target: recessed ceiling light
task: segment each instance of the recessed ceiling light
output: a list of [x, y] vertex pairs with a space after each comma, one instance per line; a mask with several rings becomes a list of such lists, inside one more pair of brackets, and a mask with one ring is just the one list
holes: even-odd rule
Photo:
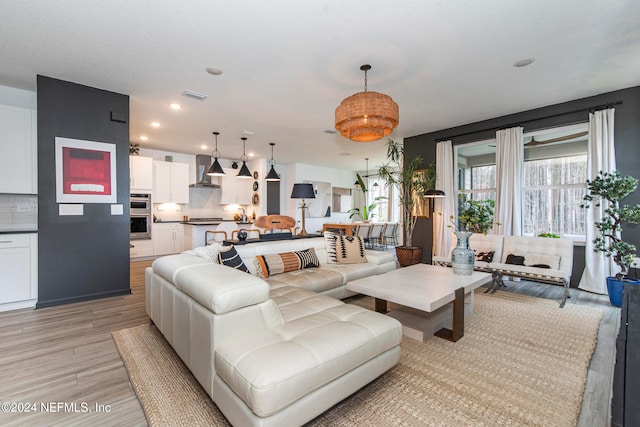
[[222, 75], [223, 73], [224, 72], [220, 69], [216, 67], [208, 67], [204, 70], [206, 70], [206, 72], [212, 75]]
[[142, 141], [147, 141], [148, 139], [148, 137], [144, 135], [142, 135], [138, 138]]
[[162, 125], [158, 122], [154, 121], [155, 122], [151, 122], [151, 126], [153, 127], [157, 127], [156, 128], [161, 126]]
[[337, 132], [336, 130], [332, 129], [328, 129], [324, 131], [325, 133], [330, 134], [336, 134]]
[[255, 155], [255, 153], [253, 152], [248, 152], [247, 155], [249, 157], [254, 157]]
[[183, 108], [182, 105], [176, 103], [172, 103], [169, 105], [171, 109], [175, 110], [179, 110]]
[[244, 135], [255, 135], [255, 132], [250, 130], [242, 130], [241, 134], [242, 133]]
[[515, 62], [513, 65], [513, 66], [518, 68], [525, 67], [531, 64], [535, 61], [535, 58], [527, 58]]
[[204, 150], [208, 149], [208, 146], [203, 144], [200, 148]]

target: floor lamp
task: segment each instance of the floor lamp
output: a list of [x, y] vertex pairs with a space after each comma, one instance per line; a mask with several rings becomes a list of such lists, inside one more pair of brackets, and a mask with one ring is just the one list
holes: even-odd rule
[[301, 207], [302, 211], [302, 215], [301, 230], [298, 236], [307, 236], [308, 234], [305, 228], [305, 210], [306, 208], [305, 199], [311, 199], [315, 198], [315, 192], [312, 184], [308, 183], [294, 183], [292, 191], [291, 198], [298, 199], [302, 199]]

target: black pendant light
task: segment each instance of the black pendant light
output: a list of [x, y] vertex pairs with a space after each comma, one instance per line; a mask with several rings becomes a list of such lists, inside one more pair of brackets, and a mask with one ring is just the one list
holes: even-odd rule
[[246, 137], [242, 137], [243, 143], [243, 154], [241, 158], [242, 162], [242, 166], [238, 174], [237, 173], [237, 178], [252, 178], [252, 175], [246, 164], [246, 161], [247, 157], [245, 153], [246, 143], [247, 138]]
[[269, 144], [271, 147], [271, 167], [265, 179], [267, 181], [280, 181], [280, 178], [274, 168], [275, 162], [273, 156], [273, 151], [275, 144], [276, 143], [270, 142]]
[[212, 176], [221, 176], [225, 175], [225, 173], [218, 161], [220, 154], [217, 147], [218, 147], [217, 142], [218, 144], [217, 138], [220, 132], [213, 132], [213, 135], [215, 135], [215, 149], [212, 153], [214, 160], [207, 172], [207, 175]]

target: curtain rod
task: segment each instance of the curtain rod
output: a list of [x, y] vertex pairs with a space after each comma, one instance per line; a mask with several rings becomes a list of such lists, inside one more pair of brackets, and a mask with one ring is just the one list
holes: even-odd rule
[[611, 108], [615, 105], [619, 105], [623, 104], [623, 100], [605, 104], [592, 107], [587, 107], [567, 112], [559, 113], [555, 114], [522, 121], [512, 124], [504, 126], [487, 128], [485, 129], [477, 130], [464, 133], [436, 139], [435, 142], [439, 142], [449, 140], [460, 137], [493, 130], [498, 130], [505, 129], [532, 122], [578, 113], [583, 112], [587, 112], [591, 113], [597, 111]]

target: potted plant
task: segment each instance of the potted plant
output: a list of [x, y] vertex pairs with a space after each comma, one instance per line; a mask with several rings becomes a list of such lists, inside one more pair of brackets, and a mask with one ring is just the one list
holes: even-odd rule
[[482, 200], [466, 199], [459, 202], [458, 217], [458, 224], [455, 231], [467, 231], [473, 233], [481, 233], [486, 235], [492, 228], [494, 224], [494, 213], [495, 203], [493, 199]]
[[366, 203], [367, 199], [366, 195], [368, 191], [365, 184], [363, 178], [358, 174], [356, 174], [358, 183], [363, 193], [365, 204], [362, 208], [362, 210], [359, 208], [353, 208], [348, 210], [349, 215], [350, 214], [349, 218], [351, 219], [355, 216], [359, 216], [364, 222], [371, 220], [375, 215], [373, 211], [378, 206], [378, 202], [387, 198], [382, 196], [375, 197], [372, 203], [368, 205]]
[[423, 161], [422, 156], [416, 156], [408, 162], [402, 163], [404, 156], [404, 147], [389, 138], [387, 145], [387, 162], [379, 168], [378, 175], [385, 180], [387, 186], [392, 185], [398, 189], [402, 216], [404, 236], [404, 245], [396, 247], [397, 258], [401, 266], [411, 265], [420, 262], [422, 255], [422, 247], [413, 246], [412, 238], [417, 218], [414, 214], [414, 210], [417, 200], [421, 201], [426, 191], [433, 188], [435, 184], [435, 165], [431, 164], [426, 171], [419, 171]]
[[595, 179], [587, 181], [588, 194], [584, 196], [582, 207], [588, 208], [593, 204], [600, 207], [602, 200], [608, 201], [602, 220], [594, 224], [600, 234], [593, 240], [595, 252], [602, 252], [608, 257], [612, 257], [614, 262], [620, 267], [620, 271], [613, 277], [607, 277], [607, 286], [610, 300], [613, 305], [620, 307], [622, 303], [622, 291], [625, 283], [640, 283], [636, 281], [626, 278], [629, 268], [633, 261], [636, 249], [635, 245], [626, 242], [621, 238], [622, 223], [640, 224], [640, 205], [631, 206], [627, 205], [620, 206], [619, 202], [637, 189], [638, 180], [630, 176], [622, 177], [618, 170], [611, 173], [601, 171]]

